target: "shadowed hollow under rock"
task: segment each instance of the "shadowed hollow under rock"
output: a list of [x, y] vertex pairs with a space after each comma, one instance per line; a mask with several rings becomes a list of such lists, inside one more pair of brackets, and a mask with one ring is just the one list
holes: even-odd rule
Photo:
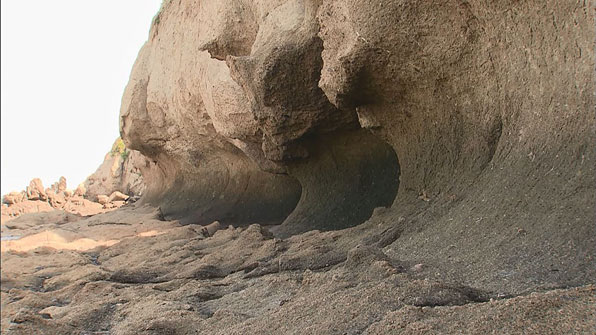
[[[151, 27], [149, 39], [140, 52], [123, 97], [120, 121], [122, 139], [130, 149], [140, 151], [150, 162], [142, 172], [148, 187], [139, 203], [108, 214], [64, 225], [90, 235], [116, 233], [129, 236], [116, 244], [84, 253], [38, 250], [26, 254], [3, 252], [2, 321], [14, 334], [28, 334], [43, 328], [49, 333], [109, 332], [115, 334], [419, 334], [532, 333], [592, 333], [594, 328], [595, 177], [593, 9], [586, 2], [508, 1], [231, 0], [219, 1], [184, 0], [164, 2]], [[198, 225], [214, 220], [233, 225], [206, 237]], [[145, 216], [143, 204], [159, 207], [167, 222], [155, 219], [156, 208]], [[160, 235], [142, 236], [136, 234], [160, 226]], [[35, 262], [54, 264], [40, 270]], [[131, 225], [96, 225], [105, 221]]]

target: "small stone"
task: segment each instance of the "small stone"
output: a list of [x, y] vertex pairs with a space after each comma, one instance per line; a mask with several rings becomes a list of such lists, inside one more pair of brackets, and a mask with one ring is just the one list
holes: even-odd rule
[[419, 194], [418, 199], [422, 200], [426, 202], [429, 202], [431, 200], [428, 195], [426, 191], [424, 190]]
[[201, 232], [205, 237], [209, 237], [214, 235], [217, 230], [219, 230], [221, 225], [220, 225], [219, 221], [215, 221], [210, 224], [203, 227], [202, 226]]

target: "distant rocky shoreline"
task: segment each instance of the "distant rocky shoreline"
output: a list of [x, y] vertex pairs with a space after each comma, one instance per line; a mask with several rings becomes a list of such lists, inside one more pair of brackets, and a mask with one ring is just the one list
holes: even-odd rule
[[73, 190], [68, 188], [66, 178], [63, 176], [49, 187], [45, 188], [40, 178], [33, 178], [24, 190], [11, 192], [2, 196], [1, 218], [2, 224], [24, 214], [46, 212], [56, 210], [62, 210], [69, 213], [84, 216], [94, 215], [118, 208], [129, 202], [135, 201], [142, 193], [145, 187], [141, 174], [137, 165], [145, 158], [137, 152], [127, 150], [119, 137], [114, 143], [110, 152], [106, 154], [104, 161], [97, 170]]

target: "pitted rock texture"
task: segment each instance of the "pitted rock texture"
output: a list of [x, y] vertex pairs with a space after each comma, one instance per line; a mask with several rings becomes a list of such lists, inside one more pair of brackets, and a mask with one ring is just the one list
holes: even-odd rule
[[[391, 210], [396, 215], [417, 212], [417, 218], [411, 222], [405, 221], [402, 237], [394, 249], [395, 255], [428, 258], [447, 255], [445, 270], [455, 273], [464, 262], [469, 269], [462, 276], [485, 277], [483, 285], [494, 285], [505, 280], [531, 286], [549, 283], [580, 283], [594, 278], [593, 263], [596, 235], [593, 223], [595, 198], [590, 185], [594, 185], [594, 55], [592, 46], [594, 31], [587, 4], [531, 1], [522, 3], [508, 1], [488, 4], [477, 1], [458, 2], [358, 1], [323, 1], [318, 11], [324, 63], [319, 84], [330, 100], [341, 110], [357, 112], [362, 127], [367, 128], [390, 144], [398, 156], [401, 170], [399, 191]], [[470, 269], [471, 264], [489, 264], [500, 270], [490, 273]]]
[[[593, 196], [586, 187], [593, 182], [593, 100], [591, 27], [585, 3], [503, 2], [489, 4], [477, 2], [337, 1], [261, 1], [233, 0], [213, 2], [189, 1], [165, 1], [153, 23], [148, 41], [141, 51], [124, 94], [121, 115], [121, 133], [128, 146], [141, 152], [153, 161], [146, 168], [150, 180], [144, 201], [160, 206], [167, 217], [194, 223], [208, 223], [216, 219], [233, 224], [283, 223], [287, 234], [316, 228], [331, 229], [359, 224], [375, 207], [387, 206], [387, 198], [392, 198], [395, 212], [418, 211], [429, 206], [441, 213], [453, 211], [459, 221], [482, 219], [488, 230], [523, 229], [545, 222], [545, 233], [566, 221], [573, 222], [573, 239], [591, 235]], [[337, 154], [334, 140], [377, 135], [397, 157], [394, 162], [382, 161], [385, 155], [357, 156], [341, 165], [384, 167], [366, 172], [367, 167], [333, 183], [324, 182], [335, 177], [338, 169], [320, 169]], [[321, 204], [330, 201], [329, 193], [349, 199], [331, 216]], [[343, 156], [374, 149], [368, 140], [345, 145]], [[445, 230], [453, 217], [438, 218], [430, 213], [432, 230]], [[375, 193], [369, 186], [358, 195], [356, 184], [364, 184], [389, 186]], [[562, 219], [556, 219], [542, 208], [557, 208]], [[588, 244], [585, 239], [575, 244], [584, 251]], [[319, 185], [328, 186], [328, 193], [316, 191]], [[391, 178], [378, 171], [391, 171]], [[549, 239], [548, 232], [536, 239]]]
[[[120, 123], [125, 144], [150, 158], [144, 172], [148, 186], [143, 202], [160, 206], [165, 218], [206, 225], [214, 220], [233, 225], [282, 223], [270, 229], [281, 238], [308, 231], [312, 234], [359, 225], [373, 213], [367, 224], [383, 226], [376, 235], [388, 256], [432, 266], [438, 279], [506, 294], [522, 294], [538, 289], [581, 285], [595, 281], [594, 255], [596, 251], [594, 176], [594, 27], [589, 4], [582, 2], [532, 1], [456, 1], [432, 2], [343, 0], [297, 1], [185, 1], [165, 1], [153, 23], [149, 39], [140, 53], [123, 98]], [[319, 253], [335, 257], [332, 249]], [[257, 271], [271, 272], [275, 264]]]

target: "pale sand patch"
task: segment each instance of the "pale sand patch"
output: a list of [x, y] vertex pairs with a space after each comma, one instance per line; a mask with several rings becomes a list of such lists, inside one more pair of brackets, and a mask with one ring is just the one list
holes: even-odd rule
[[152, 230], [150, 231], [142, 232], [136, 235], [136, 236], [141, 237], [151, 237], [161, 235], [166, 233], [166, 231], [162, 231]]
[[79, 238], [75, 237], [67, 238], [64, 233], [50, 230], [31, 235], [15, 240], [9, 240], [1, 241], [1, 252], [14, 251], [24, 252], [41, 247], [47, 247], [55, 249], [82, 251], [89, 250], [101, 246], [109, 247], [119, 242], [123, 239], [135, 237], [152, 237], [161, 235], [166, 233], [166, 231], [153, 230], [142, 232], [132, 236], [124, 236], [120, 239], [96, 240], [90, 238], [84, 237]]
[[53, 231], [45, 231], [43, 232], [27, 236], [17, 240], [2, 241], [0, 246], [1, 252], [14, 251], [24, 252], [41, 247], [47, 247], [57, 249], [83, 251], [92, 249], [101, 246], [111, 246], [119, 242], [121, 240], [101, 240], [97, 241], [89, 238], [80, 238], [69, 241], [63, 236]]

